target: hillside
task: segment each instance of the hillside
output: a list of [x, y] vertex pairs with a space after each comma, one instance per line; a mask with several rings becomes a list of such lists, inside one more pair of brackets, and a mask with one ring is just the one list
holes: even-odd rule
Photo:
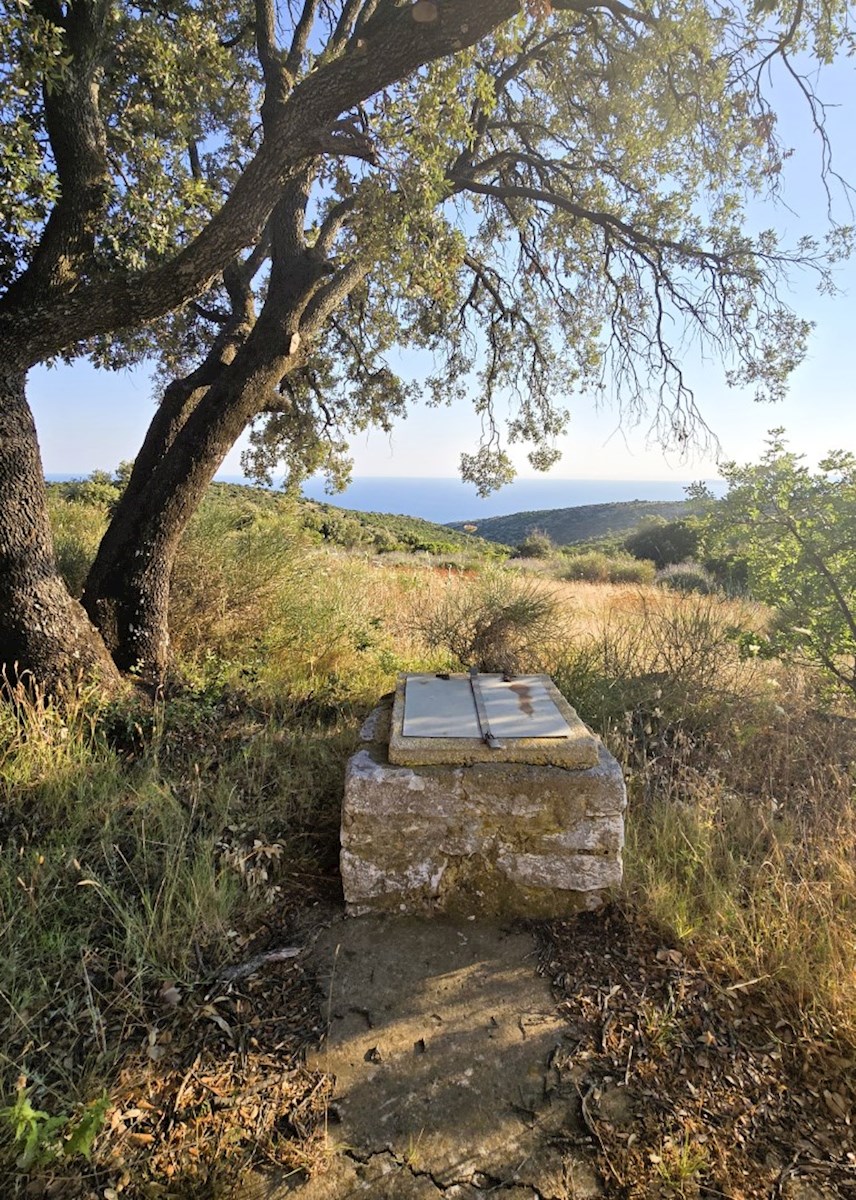
[[[511, 550], [494, 537], [488, 539], [416, 517], [358, 511], [293, 496], [276, 490], [241, 484], [212, 482], [201, 507], [204, 513], [216, 505], [224, 517], [223, 528], [244, 529], [260, 521], [281, 521], [309, 541], [352, 549], [381, 552], [426, 553], [437, 555], [475, 554], [490, 557], [502, 556]], [[88, 479], [47, 482], [48, 494], [56, 500], [77, 501], [109, 510], [118, 500], [123, 484], [120, 479], [105, 472], [94, 472]]]
[[302, 499], [299, 503], [300, 520], [305, 529], [320, 534], [324, 540], [350, 547], [363, 547], [383, 552], [389, 551], [422, 552], [441, 555], [465, 552], [491, 556], [509, 551], [500, 538], [473, 535], [458, 528], [433, 523], [417, 517], [351, 510]]
[[517, 545], [535, 530], [544, 532], [559, 546], [630, 531], [653, 517], [661, 517], [666, 520], [675, 520], [693, 513], [697, 509], [690, 501], [647, 501], [635, 500], [519, 513], [468, 522], [449, 522], [449, 529], [463, 531], [467, 526], [474, 527], [480, 538], [509, 545]]

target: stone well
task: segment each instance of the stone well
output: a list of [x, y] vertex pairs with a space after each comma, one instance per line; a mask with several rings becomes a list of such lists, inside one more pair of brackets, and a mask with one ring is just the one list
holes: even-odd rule
[[[620, 766], [545, 677], [524, 677], [536, 681], [542, 701], [534, 716], [552, 701], [568, 730], [562, 737], [498, 738], [476, 727], [474, 736], [457, 736], [458, 720], [451, 704], [449, 718], [457, 732], [452, 736], [419, 737], [420, 726], [404, 720], [405, 686], [415, 687], [428, 676], [401, 676], [394, 700], [383, 701], [361, 728], [361, 744], [347, 766], [341, 836], [341, 872], [348, 914], [387, 912], [428, 915], [554, 917], [601, 906], [606, 892], [621, 882], [626, 791]], [[518, 694], [528, 685], [511, 683]]]

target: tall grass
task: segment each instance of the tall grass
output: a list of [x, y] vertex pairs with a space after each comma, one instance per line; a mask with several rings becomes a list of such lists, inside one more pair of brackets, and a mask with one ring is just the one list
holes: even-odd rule
[[60, 498], [54, 494], [49, 494], [48, 502], [57, 566], [72, 595], [77, 597], [81, 594], [87, 573], [107, 525], [108, 517], [107, 505], [102, 503], [85, 504]]
[[663, 596], [642, 592], [605, 602], [598, 621], [589, 611], [585, 630], [556, 665], [557, 681], [584, 717], [597, 728], [625, 766], [629, 792], [625, 895], [640, 915], [694, 946], [704, 961], [728, 971], [736, 980], [762, 982], [795, 1015], [813, 1013], [856, 1045], [856, 807], [852, 764], [856, 747], [856, 713], [829, 711], [817, 681], [799, 670], [741, 656], [739, 632], [761, 627], [765, 615], [753, 606], [694, 593]]
[[628, 553], [619, 551], [608, 553], [598, 550], [590, 550], [578, 553], [569, 554], [557, 571], [559, 578], [570, 581], [583, 581], [601, 583], [632, 584], [647, 584], [653, 582], [655, 575], [655, 565], [648, 560], [636, 558]]

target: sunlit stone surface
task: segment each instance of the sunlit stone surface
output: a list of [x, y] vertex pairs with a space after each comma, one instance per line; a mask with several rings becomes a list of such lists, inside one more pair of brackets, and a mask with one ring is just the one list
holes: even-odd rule
[[342, 824], [341, 873], [348, 912], [353, 915], [375, 912], [488, 917], [551, 917], [600, 906], [606, 893], [621, 881], [626, 793], [620, 766], [597, 738], [595, 765], [571, 768], [543, 763], [484, 761], [404, 766], [389, 763], [392, 700], [373, 711], [361, 730], [361, 744], [347, 766]]

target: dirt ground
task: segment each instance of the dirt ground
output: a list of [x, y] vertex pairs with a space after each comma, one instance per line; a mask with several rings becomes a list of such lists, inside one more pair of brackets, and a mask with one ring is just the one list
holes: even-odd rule
[[472, 1200], [484, 1193], [507, 1194], [521, 1200], [568, 1200], [572, 1197], [784, 1197], [788, 1200], [830, 1200], [856, 1196], [856, 1141], [853, 1136], [854, 1064], [850, 1058], [832, 1059], [801, 1025], [801, 1034], [765, 1004], [757, 984], [719, 985], [673, 949], [613, 911], [556, 924], [511, 930], [485, 924], [394, 920], [336, 921], [320, 935], [311, 957], [324, 1001], [326, 1035], [305, 1066], [333, 1079], [322, 1157], [308, 1183], [300, 1174], [247, 1180], [238, 1196], [318, 1200], [361, 1196], [376, 1200]]
[[830, 1030], [814, 1029], [804, 1013], [790, 1021], [765, 996], [762, 981], [720, 982], [618, 909], [524, 927], [392, 919], [346, 919], [330, 903], [312, 903], [246, 944], [244, 961], [192, 993], [163, 999], [136, 1056], [129, 1055], [97, 1163], [90, 1173], [32, 1180], [27, 1195], [137, 1200], [346, 1200], [471, 1200], [488, 1193], [516, 1200], [640, 1200], [648, 1197], [747, 1200], [854, 1200], [856, 1196], [856, 1063], [850, 1051], [830, 1054]]

